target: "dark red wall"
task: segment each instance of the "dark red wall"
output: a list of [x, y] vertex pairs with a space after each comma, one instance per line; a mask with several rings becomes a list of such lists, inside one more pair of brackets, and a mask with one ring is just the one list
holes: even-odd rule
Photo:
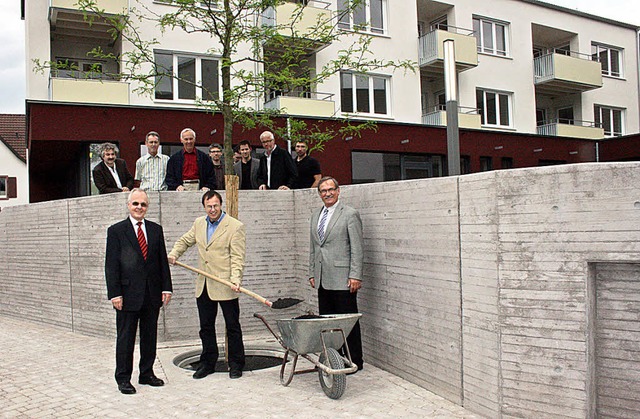
[[[223, 143], [223, 124], [221, 114], [213, 115], [201, 110], [187, 110], [168, 108], [147, 108], [124, 106], [99, 106], [27, 102], [27, 132], [30, 155], [30, 176], [31, 202], [79, 196], [78, 189], [73, 183], [78, 183], [79, 159], [85, 144], [109, 141], [118, 143], [121, 157], [125, 159], [132, 173], [139, 154], [139, 145], [143, 143], [145, 134], [152, 130], [160, 132], [162, 144], [179, 144], [179, 132], [186, 127], [193, 128], [197, 135], [197, 145], [208, 145], [213, 142]], [[640, 134], [621, 139], [597, 141], [480, 130], [460, 130], [460, 154], [470, 157], [471, 173], [480, 171], [480, 156], [492, 157], [494, 169], [500, 168], [502, 156], [513, 158], [513, 168], [539, 166], [543, 160], [571, 163], [596, 161], [596, 143], [600, 143], [600, 160], [605, 161], [638, 159], [640, 155]], [[336, 138], [327, 143], [324, 152], [316, 152], [313, 156], [320, 161], [323, 174], [334, 176], [342, 185], [351, 183], [351, 151], [360, 151], [446, 155], [446, 128], [414, 124], [378, 123], [375, 130], [364, 131], [361, 136], [350, 139]], [[260, 146], [259, 137], [264, 127], [246, 130], [239, 126], [233, 131], [234, 145], [245, 138], [255, 146]], [[322, 128], [331, 128], [336, 132], [341, 122], [333, 120], [307, 120]], [[284, 142], [279, 139], [278, 144], [285, 147]]]

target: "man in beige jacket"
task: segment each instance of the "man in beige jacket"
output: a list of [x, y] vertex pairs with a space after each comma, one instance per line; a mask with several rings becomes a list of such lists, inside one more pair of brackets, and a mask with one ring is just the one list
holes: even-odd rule
[[199, 257], [199, 268], [219, 278], [229, 281], [237, 286], [233, 289], [212, 279], [198, 275], [196, 282], [196, 294], [200, 325], [200, 336], [203, 347], [200, 359], [200, 364], [193, 376], [197, 379], [203, 378], [215, 371], [215, 367], [219, 356], [215, 328], [218, 305], [221, 307], [225, 321], [228, 341], [229, 378], [241, 378], [245, 360], [244, 348], [239, 316], [238, 294], [242, 279], [245, 256], [245, 227], [241, 222], [222, 211], [222, 197], [217, 191], [209, 190], [202, 196], [202, 202], [207, 215], [196, 219], [191, 229], [176, 242], [168, 257], [169, 263], [173, 264], [190, 246], [197, 245]]

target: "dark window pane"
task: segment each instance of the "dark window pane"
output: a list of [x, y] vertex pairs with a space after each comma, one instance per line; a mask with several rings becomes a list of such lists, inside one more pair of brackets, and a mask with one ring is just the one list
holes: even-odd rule
[[500, 121], [500, 125], [505, 126], [509, 126], [510, 124], [509, 106], [508, 99], [508, 95], [501, 94], [499, 97], [499, 103]]
[[602, 68], [602, 73], [606, 75], [610, 74], [609, 73], [609, 65], [608, 52], [609, 51], [600, 49], [599, 55], [600, 61]]
[[375, 33], [384, 33], [383, 11], [383, 7], [382, 0], [370, 0], [371, 8], [371, 31]]
[[481, 117], [481, 124], [485, 125], [486, 121], [485, 116], [484, 95], [484, 92], [481, 90], [476, 90], [476, 106]]
[[189, 57], [178, 57], [178, 99], [195, 99], [195, 93], [196, 89], [195, 82], [196, 59]]
[[487, 110], [486, 108], [487, 120], [487, 124], [492, 125], [496, 125], [497, 123], [496, 94], [489, 92], [485, 92]]
[[386, 79], [378, 77], [373, 77], [374, 99], [374, 113], [379, 114], [387, 114], [387, 106], [386, 83]]
[[341, 73], [341, 108], [342, 112], [354, 112], [353, 101], [353, 91], [352, 74], [348, 73]]
[[173, 100], [173, 89], [172, 85], [173, 80], [171, 76], [173, 73], [173, 57], [171, 54], [157, 53], [155, 55], [155, 68], [156, 72], [155, 83], [155, 98], [158, 99]]
[[615, 135], [619, 136], [623, 134], [622, 125], [622, 111], [618, 110], [613, 110], [613, 135]]
[[473, 28], [475, 39], [476, 37], [476, 42], [478, 51], [481, 51], [481, 40], [480, 23], [479, 19], [474, 18], [473, 21]]
[[369, 93], [369, 77], [361, 75], [356, 75], [356, 100], [357, 112], [363, 112], [368, 113], [370, 112]]
[[213, 100], [218, 99], [219, 95], [219, 86], [218, 61], [212, 60], [203, 59], [201, 64], [202, 78], [202, 88], [203, 86], [202, 96], [203, 100]]
[[366, 6], [365, 2], [361, 2], [358, 6], [354, 8], [353, 13], [353, 22], [354, 26], [362, 27], [363, 26], [367, 24], [366, 15]]
[[496, 53], [499, 55], [506, 55], [506, 37], [505, 28], [503, 25], [495, 24], [496, 36]]
[[493, 34], [492, 32], [493, 26], [491, 22], [486, 22], [482, 21], [483, 42], [484, 52], [489, 53], [493, 53]]
[[350, 28], [350, 15], [348, 12], [349, 0], [338, 0], [338, 13], [339, 19], [338, 26], [341, 28], [346, 29]]
[[620, 70], [620, 55], [619, 51], [611, 49], [610, 51], [611, 69], [611, 75], [619, 77], [621, 75]]

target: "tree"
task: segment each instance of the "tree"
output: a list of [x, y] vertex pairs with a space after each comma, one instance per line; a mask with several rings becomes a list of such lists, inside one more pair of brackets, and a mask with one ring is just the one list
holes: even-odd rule
[[[233, 174], [232, 131], [235, 123], [251, 128], [259, 126], [278, 127], [273, 118], [286, 110], [260, 106], [267, 98], [293, 94], [303, 97], [312, 97], [317, 87], [343, 70], [365, 72], [385, 68], [413, 70], [416, 64], [407, 60], [380, 60], [370, 53], [372, 37], [361, 31], [366, 23], [343, 30], [338, 26], [355, 13], [364, 11], [365, 0], [338, 0], [339, 10], [323, 9], [311, 6], [311, 0], [156, 0], [154, 4], [149, 0], [138, 0], [138, 5], [118, 15], [108, 15], [100, 5], [100, 0], [78, 0], [78, 4], [85, 13], [84, 18], [90, 23], [99, 19], [111, 25], [110, 33], [114, 41], [121, 38], [127, 47], [117, 56], [98, 47], [90, 52], [93, 57], [118, 61], [120, 71], [112, 77], [134, 82], [136, 93], [154, 94], [156, 88], [174, 79], [185, 85], [192, 85], [202, 92], [197, 104], [212, 112], [221, 112], [223, 119], [226, 174]], [[172, 31], [182, 31], [195, 37], [206, 35], [213, 41], [205, 53], [217, 58], [217, 67], [210, 70], [220, 72], [221, 86], [195, 78], [163, 64], [160, 55], [153, 49], [160, 49], [164, 43], [162, 37]], [[293, 120], [285, 134], [278, 128], [278, 133], [289, 138], [302, 133], [312, 140], [312, 149], [322, 150], [326, 141], [335, 135], [352, 136], [372, 127], [372, 123], [348, 121], [338, 132], [319, 132], [302, 121]], [[336, 42], [341, 46], [335, 55], [321, 64], [315, 62], [316, 52]], [[62, 69], [70, 63], [48, 62], [36, 66]], [[158, 27], [160, 36], [150, 36], [146, 32], [150, 26]], [[161, 2], [171, 6], [157, 6]], [[317, 1], [326, 6], [330, 3]]]

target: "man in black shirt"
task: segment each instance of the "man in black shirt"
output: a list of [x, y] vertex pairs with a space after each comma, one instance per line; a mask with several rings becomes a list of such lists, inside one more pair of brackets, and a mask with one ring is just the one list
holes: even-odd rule
[[258, 189], [259, 185], [257, 180], [259, 165], [259, 161], [253, 158], [251, 154], [252, 150], [251, 145], [248, 140], [243, 140], [238, 144], [238, 149], [242, 159], [234, 164], [234, 169], [235, 173], [239, 178], [239, 185], [241, 190], [254, 189]]
[[293, 189], [312, 188], [316, 188], [322, 176], [319, 163], [316, 159], [308, 156], [308, 147], [305, 141], [297, 141], [295, 147], [297, 157], [295, 160], [298, 173], [298, 177]]

